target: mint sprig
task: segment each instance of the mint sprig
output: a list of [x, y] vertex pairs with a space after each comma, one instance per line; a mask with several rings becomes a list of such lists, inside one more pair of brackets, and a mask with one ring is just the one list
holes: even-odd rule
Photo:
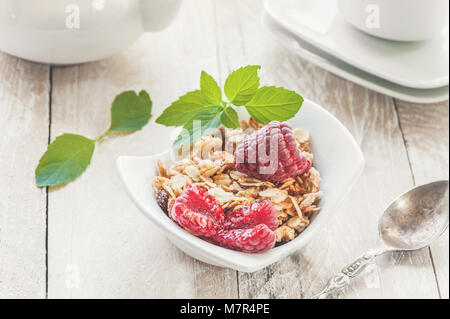
[[63, 134], [65, 135], [58, 136], [53, 143], [49, 145], [47, 151], [41, 159], [36, 170], [36, 182], [39, 187], [48, 186], [56, 186], [73, 180], [84, 172], [91, 160], [95, 147], [95, 141], [80, 135], [70, 134]]
[[240, 128], [239, 117], [238, 113], [231, 107], [227, 107], [221, 114], [221, 123], [227, 128], [234, 129], [238, 129]]
[[182, 126], [191, 119], [192, 119], [197, 112], [209, 104], [203, 99], [202, 94], [200, 90], [195, 91], [189, 92], [185, 95], [181, 97], [176, 101], [172, 103], [169, 107], [165, 109], [161, 116], [157, 120], [156, 118], [156, 123], [174, 127]]
[[184, 125], [182, 131], [174, 142], [173, 146], [178, 147], [182, 145], [189, 145], [198, 139], [202, 136], [210, 133], [221, 126], [221, 116], [223, 113], [223, 108], [220, 106], [211, 106], [197, 112], [195, 115], [195, 120], [189, 121]]
[[151, 117], [152, 102], [149, 94], [145, 91], [141, 91], [138, 96], [135, 91], [126, 91], [116, 96], [116, 97], [112, 104], [111, 111], [111, 125], [109, 129], [110, 132], [134, 132], [143, 128], [149, 121]]
[[293, 117], [299, 110], [303, 102], [303, 97], [293, 92], [283, 88], [277, 87], [261, 87], [256, 93], [250, 101], [246, 104], [246, 108], [250, 115], [259, 123], [266, 124], [272, 121], [286, 121]]
[[221, 90], [214, 78], [204, 71], [201, 73], [200, 90], [190, 92], [183, 96], [166, 108], [156, 122], [169, 127], [183, 127], [183, 131], [176, 139], [173, 146], [190, 145], [203, 135], [207, 134], [223, 125], [228, 128], [235, 129], [240, 127], [238, 114], [236, 108], [243, 106], [255, 121], [264, 124], [274, 121], [287, 121], [296, 115], [303, 103], [303, 98], [295, 92], [280, 87], [268, 86], [260, 87], [260, 80], [258, 72], [262, 67], [255, 65], [250, 65], [239, 69], [231, 73], [225, 82], [224, 91], [227, 100], [223, 99]]
[[242, 106], [249, 102], [253, 97], [256, 93], [260, 85], [260, 79], [258, 75], [258, 71], [262, 68], [259, 66], [248, 66], [239, 69], [231, 73], [227, 79], [225, 83], [225, 93], [230, 102], [234, 105], [238, 106]]
[[53, 187], [65, 184], [74, 180], [82, 174], [86, 170], [90, 163], [95, 150], [96, 143], [103, 141], [105, 137], [114, 133], [131, 133], [142, 129], [149, 121], [151, 117], [152, 103], [149, 95], [146, 91], [142, 91], [138, 94], [133, 91], [128, 91], [120, 94], [114, 99], [111, 109], [111, 124], [109, 129], [97, 138], [93, 140], [80, 135], [72, 134], [64, 134], [58, 137], [49, 145], [47, 150], [41, 158], [35, 172], [36, 183], [38, 187]]
[[204, 101], [209, 104], [212, 105], [219, 105], [222, 101], [222, 92], [219, 86], [212, 76], [211, 76], [204, 71], [201, 74], [201, 79], [200, 83], [201, 89], [201, 95]]

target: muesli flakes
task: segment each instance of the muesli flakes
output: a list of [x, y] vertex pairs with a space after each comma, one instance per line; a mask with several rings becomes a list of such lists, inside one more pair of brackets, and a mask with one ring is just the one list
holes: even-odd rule
[[[169, 213], [175, 200], [186, 188], [190, 184], [198, 185], [208, 191], [222, 207], [226, 214], [253, 203], [265, 200], [270, 200], [277, 211], [279, 226], [275, 231], [277, 243], [285, 243], [294, 239], [309, 226], [312, 217], [320, 211], [319, 203], [322, 196], [320, 189], [320, 174], [313, 166], [306, 174], [275, 183], [260, 180], [246, 175], [236, 170], [234, 166], [234, 154], [237, 145], [244, 140], [246, 136], [261, 128], [261, 124], [251, 119], [247, 121], [241, 121], [241, 129], [237, 130], [226, 129], [221, 127], [217, 132], [201, 137], [191, 148], [191, 155], [176, 162], [166, 167], [162, 162], [158, 162], [159, 175], [153, 179], [153, 188], [156, 195], [161, 190], [169, 197], [167, 206]], [[297, 129], [293, 131], [299, 150], [313, 163], [314, 157], [312, 153], [310, 143], [311, 137], [308, 131]], [[219, 138], [217, 133], [225, 133], [225, 138]]]

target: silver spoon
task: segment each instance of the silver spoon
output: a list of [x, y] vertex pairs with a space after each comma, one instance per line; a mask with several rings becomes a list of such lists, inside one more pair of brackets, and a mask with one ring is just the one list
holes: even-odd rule
[[354, 261], [353, 263], [342, 269], [342, 272], [332, 277], [325, 289], [318, 294], [312, 297], [312, 299], [321, 299], [326, 297], [329, 293], [334, 292], [343, 288], [349, 284], [350, 279], [359, 275], [374, 258], [387, 252], [398, 251], [409, 251], [418, 250], [428, 246], [443, 234], [448, 227], [449, 221], [449, 181], [445, 180], [423, 185], [415, 188], [405, 193], [391, 203], [385, 211], [379, 222], [378, 229], [379, 229], [380, 243], [376, 248], [370, 250]]

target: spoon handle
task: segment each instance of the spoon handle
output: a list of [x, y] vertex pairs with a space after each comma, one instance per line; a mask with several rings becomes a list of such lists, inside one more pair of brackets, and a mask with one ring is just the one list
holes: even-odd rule
[[360, 274], [376, 257], [387, 251], [384, 247], [381, 247], [370, 250], [355, 260], [354, 262], [343, 268], [339, 274], [337, 274], [330, 279], [326, 287], [318, 294], [314, 295], [311, 299], [324, 299], [329, 293], [337, 291], [343, 288], [349, 284], [351, 278], [353, 278]]

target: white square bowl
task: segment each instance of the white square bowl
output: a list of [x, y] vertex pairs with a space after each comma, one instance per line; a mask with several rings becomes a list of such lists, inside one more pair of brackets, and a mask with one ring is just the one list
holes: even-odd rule
[[358, 179], [364, 167], [364, 160], [362, 152], [357, 143], [348, 130], [331, 114], [313, 102], [306, 100], [297, 116], [288, 122], [294, 127], [298, 127], [308, 130], [311, 134], [313, 152], [315, 156], [315, 166], [321, 174], [322, 180], [321, 189], [324, 195], [320, 203], [322, 209], [320, 213], [312, 219], [310, 226], [294, 240], [262, 254], [251, 254], [234, 251], [217, 246], [192, 235], [177, 225], [161, 210], [156, 201], [151, 185], [152, 179], [158, 174], [157, 163], [159, 158], [164, 164], [170, 164], [170, 151], [165, 153], [146, 157], [118, 157], [117, 166], [126, 190], [135, 204], [151, 221], [165, 232], [174, 245], [192, 257], [213, 265], [229, 268], [244, 272], [254, 272], [280, 260], [303, 247], [317, 233], [318, 229], [323, 228], [334, 212], [340, 202]]

